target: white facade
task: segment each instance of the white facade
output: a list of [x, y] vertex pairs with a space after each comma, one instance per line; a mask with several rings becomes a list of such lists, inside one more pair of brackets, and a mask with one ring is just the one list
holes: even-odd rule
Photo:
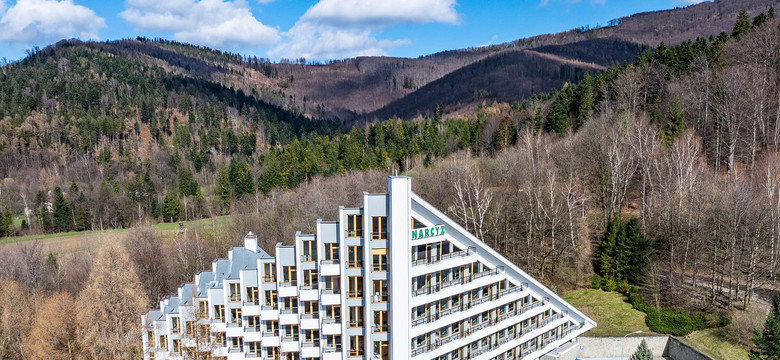
[[180, 286], [178, 296], [162, 299], [159, 310], [153, 310], [142, 317], [145, 359], [213, 358], [218, 359], [266, 358], [271, 359], [442, 359], [536, 359], [594, 327], [595, 323], [411, 191], [411, 178], [395, 176], [389, 179], [388, 194], [364, 194], [362, 208], [340, 208], [338, 221], [317, 221], [316, 234], [297, 233], [294, 246], [276, 245], [274, 257], [258, 248], [255, 235], [248, 233], [244, 248], [232, 248], [228, 259], [215, 259], [211, 271], [198, 273], [194, 283]]

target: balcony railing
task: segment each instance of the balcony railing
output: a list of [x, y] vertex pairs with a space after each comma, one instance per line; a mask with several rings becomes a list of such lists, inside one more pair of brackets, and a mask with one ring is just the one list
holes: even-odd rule
[[[494, 322], [484, 322], [473, 327], [463, 333], [456, 333], [426, 346], [416, 349], [412, 351], [412, 356], [414, 356], [434, 350], [452, 341], [457, 340], [470, 335], [489, 326], [495, 325], [513, 316], [503, 316]], [[521, 331], [515, 331], [515, 333], [508, 335], [497, 342], [487, 347], [488, 351], [492, 350], [509, 341], [522, 336], [541, 327], [545, 326], [551, 322], [563, 318], [568, 313], [559, 313], [525, 328]], [[563, 337], [575, 330], [581, 328], [581, 324], [579, 326], [568, 329], [554, 339], [546, 343], [554, 341]], [[531, 305], [535, 307], [544, 303], [543, 300]], [[524, 352], [524, 356], [539, 349], [535, 350], [528, 352]], [[515, 315], [513, 311], [504, 315]], [[473, 352], [471, 356], [476, 356]]]
[[435, 255], [421, 259], [414, 260], [412, 263], [412, 266], [417, 266], [427, 264], [432, 264], [449, 259], [453, 258], [466, 256], [471, 255], [476, 253], [476, 247], [469, 247], [469, 248], [453, 252], [448, 253], [440, 256]]
[[475, 274], [457, 279], [455, 279], [440, 283], [441, 284], [430, 286], [431, 285], [412, 291], [412, 297], [416, 296], [434, 293], [446, 288], [457, 285], [461, 285], [466, 284], [483, 277], [487, 276], [496, 275], [501, 272], [503, 272], [503, 268], [504, 267], [500, 266], [492, 270], [488, 270]]
[[[412, 327], [436, 321], [448, 315], [468, 310], [478, 305], [491, 301], [497, 300], [501, 298], [501, 296], [505, 296], [515, 292], [522, 291], [522, 286], [517, 286], [501, 292], [499, 296], [494, 296], [492, 297], [488, 296], [477, 299], [470, 302], [465, 302], [458, 306], [454, 306], [442, 311], [437, 314], [432, 314], [412, 321]], [[499, 320], [502, 320], [508, 317], [518, 315], [519, 313], [517, 310], [508, 312]]]
[[274, 329], [276, 330], [270, 331], [267, 330], [263, 333], [263, 337], [275, 337], [279, 335], [279, 333], [278, 329]]
[[340, 294], [340, 288], [333, 288], [329, 289], [325, 288], [327, 289], [322, 289], [322, 294]]
[[347, 268], [362, 268], [363, 266], [363, 262], [362, 260], [359, 260], [355, 261], [348, 261], [347, 264]]
[[297, 286], [297, 281], [284, 281], [286, 282], [281, 282], [279, 285], [283, 287], [293, 287]]

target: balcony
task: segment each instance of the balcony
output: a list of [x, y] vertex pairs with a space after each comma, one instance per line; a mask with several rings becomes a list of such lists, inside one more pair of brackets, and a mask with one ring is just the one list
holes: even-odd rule
[[[484, 322], [474, 326], [465, 333], [456, 333], [440, 340], [436, 343], [416, 349], [412, 352], [412, 356], [414, 356], [436, 350], [450, 342], [466, 337], [470, 336], [475, 333], [490, 326], [496, 325], [507, 319], [514, 317], [515, 313], [508, 313], [498, 319], [498, 321], [492, 323], [488, 322]], [[508, 335], [503, 342], [500, 341], [488, 347], [486, 351], [491, 351], [501, 345], [509, 341], [523, 336], [533, 331], [543, 327], [556, 320], [563, 318], [568, 313], [560, 313], [541, 321], [511, 335]], [[543, 305], [545, 301], [540, 301], [526, 307], [527, 309], [520, 312], [521, 313], [539, 306]], [[564, 334], [552, 341], [556, 340], [563, 337], [575, 329], [569, 329]], [[524, 356], [530, 353], [530, 352], [524, 354]], [[581, 326], [575, 327], [580, 329]]]
[[335, 276], [340, 275], [340, 265], [338, 260], [322, 260], [320, 263], [320, 275], [325, 276]]
[[469, 276], [440, 283], [440, 284], [432, 286], [427, 286], [413, 291], [411, 296], [415, 297], [420, 295], [431, 294], [435, 293], [443, 289], [448, 288], [452, 286], [459, 285], [463, 285], [469, 283], [473, 281], [487, 276], [496, 275], [504, 271], [502, 266], [498, 266], [498, 267], [492, 270], [488, 270], [475, 274]]
[[[430, 315], [414, 320], [411, 325], [412, 327], [433, 322], [438, 320], [446, 316], [468, 310], [481, 304], [497, 300], [504, 296], [524, 290], [522, 286], [515, 286], [501, 291], [497, 297], [484, 297], [472, 301], [468, 303], [464, 303], [458, 306], [454, 306], [442, 311], [435, 315]], [[521, 314], [522, 312], [513, 311], [503, 315], [503, 317], [499, 320], [503, 320], [508, 317]]]
[[469, 247], [469, 248], [449, 253], [439, 256], [434, 255], [426, 258], [415, 260], [411, 263], [413, 267], [423, 265], [427, 265], [441, 262], [450, 259], [462, 257], [471, 255], [476, 253], [476, 247]]

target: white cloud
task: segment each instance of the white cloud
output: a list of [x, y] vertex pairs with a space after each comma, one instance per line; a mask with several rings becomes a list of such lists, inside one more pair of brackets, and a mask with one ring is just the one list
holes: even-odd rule
[[130, 24], [140, 29], [173, 32], [174, 39], [200, 45], [233, 50], [268, 47], [277, 43], [280, 39], [277, 29], [263, 24], [255, 18], [244, 0], [229, 1], [219, 0], [128, 0], [126, 9], [119, 15]]
[[386, 55], [385, 49], [406, 44], [409, 40], [378, 40], [376, 34], [387, 28], [397, 24], [418, 23], [436, 23], [457, 24], [460, 16], [455, 9], [457, 5], [455, 0], [398, 0], [394, 1], [372, 0], [321, 0], [308, 10], [289, 31], [283, 33], [286, 41], [269, 51], [269, 55], [273, 57], [299, 58], [304, 57], [310, 60], [338, 59], [359, 56], [373, 56]]
[[308, 22], [299, 22], [283, 35], [289, 40], [268, 52], [270, 56], [280, 58], [298, 58], [302, 57], [311, 60], [339, 59], [360, 56], [377, 56], [386, 55], [384, 49], [405, 44], [406, 40], [398, 40], [390, 41], [377, 39], [370, 29], [340, 28]]
[[93, 39], [98, 39], [98, 30], [106, 26], [105, 20], [96, 15], [94, 11], [86, 7], [74, 4], [72, 0], [19, 0], [12, 6], [7, 8], [4, 1], [0, 2], [0, 41], [25, 46], [38, 46], [53, 43], [62, 39], [77, 37], [84, 40]]
[[348, 25], [369, 26], [384, 26], [397, 23], [428, 23], [433, 22], [455, 24], [460, 20], [455, 8], [456, 4], [454, 0], [407, 0], [397, 1], [375, 0], [321, 0], [313, 6], [302, 16], [301, 21], [311, 21], [338, 26]]

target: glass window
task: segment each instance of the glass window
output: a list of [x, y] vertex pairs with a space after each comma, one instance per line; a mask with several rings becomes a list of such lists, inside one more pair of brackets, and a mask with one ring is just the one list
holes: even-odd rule
[[240, 288], [240, 284], [238, 283], [230, 283], [229, 285], [230, 293], [229, 300], [232, 302], [236, 302], [241, 300]]
[[384, 248], [379, 249], [372, 249], [372, 271], [377, 272], [384, 272], [388, 271], [388, 249]]
[[325, 243], [324, 246], [325, 250], [324, 255], [326, 261], [337, 262], [339, 261], [339, 245], [336, 243]]
[[347, 215], [347, 237], [362, 237], [362, 226], [363, 228], [362, 219], [362, 215]]
[[358, 335], [356, 336], [350, 336], [349, 347], [349, 357], [360, 357], [364, 356], [364, 335]]
[[348, 246], [348, 259], [347, 268], [358, 268], [363, 267], [363, 246]]
[[372, 218], [372, 240], [387, 240], [387, 216], [376, 216]]
[[307, 262], [312, 262], [317, 261], [317, 255], [316, 242], [312, 240], [307, 240], [302, 242], [302, 250], [303, 254], [302, 257], [302, 261]]
[[363, 327], [364, 321], [364, 315], [362, 306], [349, 306], [349, 312], [348, 327], [352, 328], [356, 328]]
[[348, 298], [363, 298], [363, 276], [352, 276], [348, 278]]
[[264, 263], [264, 274], [263, 278], [264, 282], [268, 283], [277, 281], [276, 280], [276, 268], [275, 263]]

